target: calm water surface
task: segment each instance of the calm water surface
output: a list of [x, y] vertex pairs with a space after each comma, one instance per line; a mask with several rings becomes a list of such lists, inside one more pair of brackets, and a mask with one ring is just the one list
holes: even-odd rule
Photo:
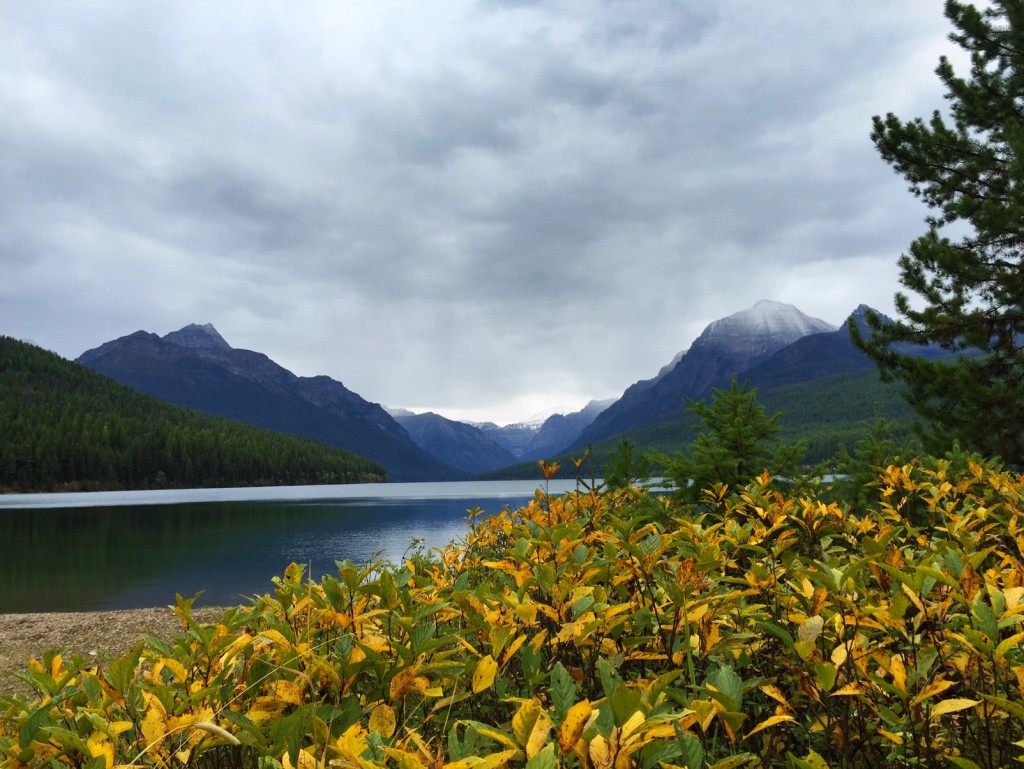
[[[465, 535], [467, 510], [477, 506], [490, 515], [529, 501], [537, 488], [536, 482], [505, 482], [420, 483], [60, 494], [0, 495], [0, 613], [149, 607], [174, 603], [176, 592], [188, 597], [203, 590], [197, 605], [237, 604], [240, 598], [272, 591], [271, 579], [292, 562], [304, 563], [313, 577], [336, 572], [336, 560], [368, 561], [376, 555], [398, 562], [417, 538], [425, 549], [442, 546]], [[549, 493], [561, 493], [575, 487], [572, 481], [551, 482]]]

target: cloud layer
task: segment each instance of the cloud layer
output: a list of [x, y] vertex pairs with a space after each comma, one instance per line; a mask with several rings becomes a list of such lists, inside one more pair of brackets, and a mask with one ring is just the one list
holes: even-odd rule
[[930, 0], [823, 1], [798, 7], [726, 0], [584, 2], [468, 1], [349, 3], [43, 3], [9, 6], [0, 19], [0, 180], [0, 333], [30, 339], [68, 357], [139, 328], [163, 334], [192, 322], [212, 322], [233, 346], [260, 350], [301, 375], [330, 374], [371, 401], [501, 422], [554, 406], [619, 395], [633, 381], [651, 376], [709, 322], [771, 297], [837, 324], [862, 301], [887, 311], [896, 290], [896, 258], [922, 229], [923, 211], [869, 141], [871, 115], [892, 111], [908, 119], [943, 105], [933, 66], [950, 49], [940, 8]]

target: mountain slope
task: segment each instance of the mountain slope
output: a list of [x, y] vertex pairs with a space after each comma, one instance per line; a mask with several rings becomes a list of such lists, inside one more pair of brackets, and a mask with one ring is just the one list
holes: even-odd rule
[[383, 481], [384, 468], [349, 451], [187, 410], [143, 394], [32, 345], [0, 335], [0, 489], [30, 491], [196, 487]]
[[368, 402], [329, 377], [299, 377], [260, 353], [230, 347], [211, 325], [192, 325], [162, 337], [142, 331], [106, 343], [79, 356], [78, 362], [117, 381], [171, 403], [269, 429], [310, 438], [356, 452], [385, 466], [391, 481], [458, 479], [466, 475], [438, 460], [417, 446], [407, 433], [381, 406]]
[[698, 397], [710, 388], [726, 386], [732, 375], [747, 369], [804, 336], [836, 330], [831, 324], [806, 316], [793, 306], [771, 301], [760, 301], [753, 307], [709, 324], [688, 350], [677, 357], [674, 365], [666, 366], [655, 378], [638, 382], [627, 389], [621, 398], [600, 414], [572, 446], [578, 448], [642, 426], [684, 408], [686, 398]]
[[430, 412], [422, 414], [403, 413], [394, 415], [395, 420], [406, 429], [415, 443], [433, 456], [452, 466], [474, 474], [486, 472], [516, 462], [516, 456], [496, 443], [478, 427], [455, 421]]
[[555, 414], [547, 418], [534, 436], [527, 452], [520, 458], [525, 459], [547, 459], [564, 450], [575, 442], [587, 427], [606, 409], [615, 401], [611, 400], [595, 401], [588, 403], [582, 410], [567, 414]]

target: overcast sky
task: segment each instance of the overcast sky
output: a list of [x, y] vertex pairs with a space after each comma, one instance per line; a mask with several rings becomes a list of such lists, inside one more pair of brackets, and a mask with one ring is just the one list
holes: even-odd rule
[[558, 406], [579, 407], [592, 398], [618, 397], [631, 382], [652, 376], [711, 321], [773, 298], [837, 325], [861, 302], [891, 313], [899, 255], [923, 229], [924, 210], [869, 142], [871, 116], [891, 110], [907, 120], [942, 106], [942, 90], [933, 72], [940, 54], [952, 51], [940, 0], [822, 0], [766, 3], [755, 0], [621, 0], [615, 1], [443, 0], [395, 2], [123, 2], [5, 2], [0, 19], [0, 331], [70, 357], [140, 329], [163, 335], [191, 323], [212, 323], [232, 346], [257, 350], [300, 375], [327, 374], [374, 403], [502, 423]]

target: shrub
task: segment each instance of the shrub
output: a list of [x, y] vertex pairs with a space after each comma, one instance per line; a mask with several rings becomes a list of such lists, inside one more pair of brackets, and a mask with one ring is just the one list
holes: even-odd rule
[[[171, 642], [148, 637], [129, 654], [101, 666], [53, 652], [18, 674], [39, 693], [0, 702], [0, 754], [3, 766], [169, 766], [193, 761], [214, 745], [237, 742], [258, 754], [262, 769], [319, 769], [326, 766], [407, 769], [497, 769], [501, 767], [606, 769], [746, 766], [1005, 766], [1020, 755], [1024, 726], [1024, 595], [1022, 479], [971, 460], [961, 469], [939, 461], [889, 467], [878, 477], [880, 504], [867, 508], [783, 495], [765, 475], [742, 489], [716, 488], [698, 509], [633, 488], [598, 490], [585, 487], [561, 497], [538, 496], [529, 506], [474, 520], [463, 541], [397, 566], [339, 564], [338, 575], [311, 582], [296, 564], [275, 580], [276, 590], [203, 625], [192, 621], [190, 600], [177, 601], [183, 632]], [[911, 522], [907, 510], [923, 511], [928, 525]]]

